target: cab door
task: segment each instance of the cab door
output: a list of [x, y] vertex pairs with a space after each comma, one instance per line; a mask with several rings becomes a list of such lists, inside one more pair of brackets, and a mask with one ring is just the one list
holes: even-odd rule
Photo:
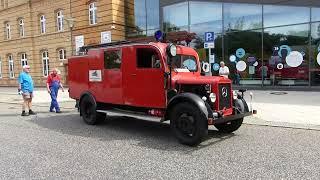
[[104, 67], [103, 76], [104, 78], [103, 85], [100, 89], [100, 94], [102, 97], [104, 102], [115, 104], [123, 104], [123, 99], [122, 78], [122, 52], [121, 48], [110, 48], [106, 50], [105, 50], [103, 55], [104, 57]]
[[165, 88], [164, 71], [164, 67], [161, 55], [159, 51], [155, 48], [151, 46], [135, 46], [135, 48], [130, 48], [130, 56], [128, 56], [128, 60], [126, 57], [127, 65], [124, 78], [125, 97], [125, 104], [131, 106], [153, 108], [164, 108], [166, 104]]

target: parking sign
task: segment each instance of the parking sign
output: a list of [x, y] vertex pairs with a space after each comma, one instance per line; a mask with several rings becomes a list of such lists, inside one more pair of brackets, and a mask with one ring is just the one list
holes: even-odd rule
[[205, 38], [204, 48], [208, 49], [213, 48], [215, 47], [214, 40], [214, 32], [205, 32], [205, 35], [204, 40]]
[[206, 43], [210, 42], [214, 42], [214, 32], [205, 32], [205, 41]]

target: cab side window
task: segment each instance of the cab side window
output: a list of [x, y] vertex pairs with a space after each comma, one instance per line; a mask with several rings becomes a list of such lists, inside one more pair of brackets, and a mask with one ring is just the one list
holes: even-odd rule
[[152, 49], [142, 48], [138, 48], [137, 51], [137, 68], [161, 68], [161, 63], [159, 55], [156, 50]]
[[104, 54], [104, 65], [105, 69], [120, 69], [121, 65], [121, 61], [122, 55], [121, 57], [121, 52], [120, 50], [117, 50], [113, 51], [105, 51]]

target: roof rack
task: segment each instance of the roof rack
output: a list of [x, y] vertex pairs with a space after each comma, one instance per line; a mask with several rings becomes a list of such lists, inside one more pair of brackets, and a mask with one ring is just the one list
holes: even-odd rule
[[107, 47], [121, 45], [126, 44], [130, 44], [135, 42], [129, 41], [116, 41], [118, 42], [113, 42], [109, 43], [99, 44], [91, 45], [80, 47], [80, 52], [86, 52], [90, 49], [96, 48]]
[[[92, 45], [84, 46], [80, 48], [79, 52], [82, 53], [86, 54], [87, 53], [89, 49], [106, 47], [110, 47], [120, 45], [138, 43], [144, 43], [155, 42], [155, 41], [154, 37], [150, 36], [146, 36], [148, 37], [143, 37], [131, 38], [130, 41], [120, 41], [108, 43], [100, 44], [96, 44]], [[186, 31], [181, 31], [177, 32], [170, 32], [165, 34], [166, 39], [162, 41], [160, 41], [165, 43], [170, 42], [174, 42], [176, 43], [180, 41], [185, 41], [189, 43], [190, 43], [192, 39], [195, 39], [196, 34], [194, 33], [190, 33]]]

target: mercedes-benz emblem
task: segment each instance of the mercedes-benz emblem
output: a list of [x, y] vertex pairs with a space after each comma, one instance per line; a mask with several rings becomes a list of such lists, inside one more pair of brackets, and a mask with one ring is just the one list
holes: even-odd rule
[[223, 87], [222, 90], [222, 96], [226, 98], [228, 95], [228, 91], [226, 87]]

